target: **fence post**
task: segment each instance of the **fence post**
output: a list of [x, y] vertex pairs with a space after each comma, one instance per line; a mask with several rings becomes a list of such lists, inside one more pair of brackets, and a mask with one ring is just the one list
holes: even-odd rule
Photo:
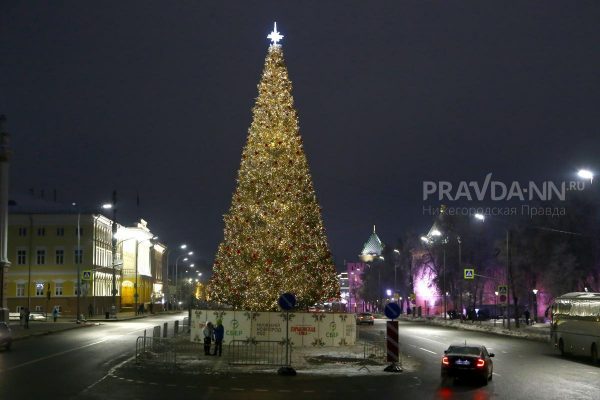
[[175, 337], [178, 333], [179, 327], [179, 322], [177, 319], [174, 323], [174, 335]]
[[168, 322], [165, 322], [163, 326], [163, 338], [167, 338], [168, 328]]

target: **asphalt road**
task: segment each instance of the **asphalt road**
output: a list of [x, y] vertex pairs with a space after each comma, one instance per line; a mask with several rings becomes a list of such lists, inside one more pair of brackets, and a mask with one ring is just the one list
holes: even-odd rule
[[[161, 323], [170, 317], [156, 318], [107, 324], [102, 326], [75, 330], [20, 342], [17, 351], [0, 353], [0, 399], [24, 398], [99, 400], [112, 399], [143, 400], [162, 399], [287, 399], [422, 399], [545, 399], [600, 399], [600, 368], [592, 365], [586, 359], [566, 359], [559, 356], [549, 345], [529, 340], [427, 325], [422, 323], [400, 321], [401, 349], [415, 369], [401, 373], [380, 375], [370, 374], [346, 376], [303, 375], [284, 377], [273, 374], [209, 373], [198, 375], [175, 373], [165, 370], [138, 369], [128, 364], [116, 367], [132, 355], [134, 342], [141, 330]], [[440, 379], [440, 361], [444, 349], [452, 343], [463, 343], [466, 339], [468, 343], [482, 343], [495, 353], [493, 379], [488, 386], [460, 383], [442, 387]], [[377, 321], [374, 327], [361, 327], [360, 336], [380, 337], [385, 327], [383, 321]]]
[[14, 342], [12, 351], [0, 351], [0, 399], [69, 399], [105, 377], [110, 368], [121, 361], [130, 357], [134, 353], [136, 339], [146, 329], [151, 330], [154, 326], [169, 322], [183, 318], [183, 315], [166, 315], [127, 321], [110, 322], [95, 326], [83, 327], [53, 334], [28, 338]]

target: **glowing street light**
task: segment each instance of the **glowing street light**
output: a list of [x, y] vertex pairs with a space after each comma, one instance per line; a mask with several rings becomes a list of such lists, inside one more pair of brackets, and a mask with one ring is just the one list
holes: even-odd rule
[[577, 173], [578, 176], [583, 179], [590, 180], [590, 183], [592, 183], [594, 177], [594, 173], [592, 171], [585, 169], [580, 169]]
[[478, 220], [483, 221], [485, 221], [485, 215], [481, 214], [482, 213], [477, 213], [475, 215], [474, 213], [474, 217]]

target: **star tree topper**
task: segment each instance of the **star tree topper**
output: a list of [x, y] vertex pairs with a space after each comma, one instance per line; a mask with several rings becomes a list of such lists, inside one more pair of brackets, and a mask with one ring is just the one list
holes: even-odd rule
[[274, 23], [274, 30], [266, 37], [269, 39], [271, 39], [272, 44], [278, 46], [276, 45], [280, 45], [278, 43], [284, 36], [280, 34], [281, 33], [277, 31], [277, 26], [275, 21]]

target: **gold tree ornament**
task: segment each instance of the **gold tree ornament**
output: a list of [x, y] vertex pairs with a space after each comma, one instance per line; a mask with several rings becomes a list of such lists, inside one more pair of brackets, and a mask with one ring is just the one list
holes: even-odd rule
[[243, 152], [237, 178], [237, 185], [228, 213], [224, 215], [224, 238], [217, 250], [210, 287], [211, 299], [242, 309], [257, 311], [278, 309], [277, 301], [281, 293], [289, 292], [295, 294], [299, 308], [339, 297], [339, 287], [321, 216], [321, 209], [317, 201], [299, 131], [297, 114], [293, 104], [292, 87], [284, 61], [282, 47], [276, 43], [282, 38], [275, 27], [271, 44], [268, 50], [253, 112], [253, 118]]

